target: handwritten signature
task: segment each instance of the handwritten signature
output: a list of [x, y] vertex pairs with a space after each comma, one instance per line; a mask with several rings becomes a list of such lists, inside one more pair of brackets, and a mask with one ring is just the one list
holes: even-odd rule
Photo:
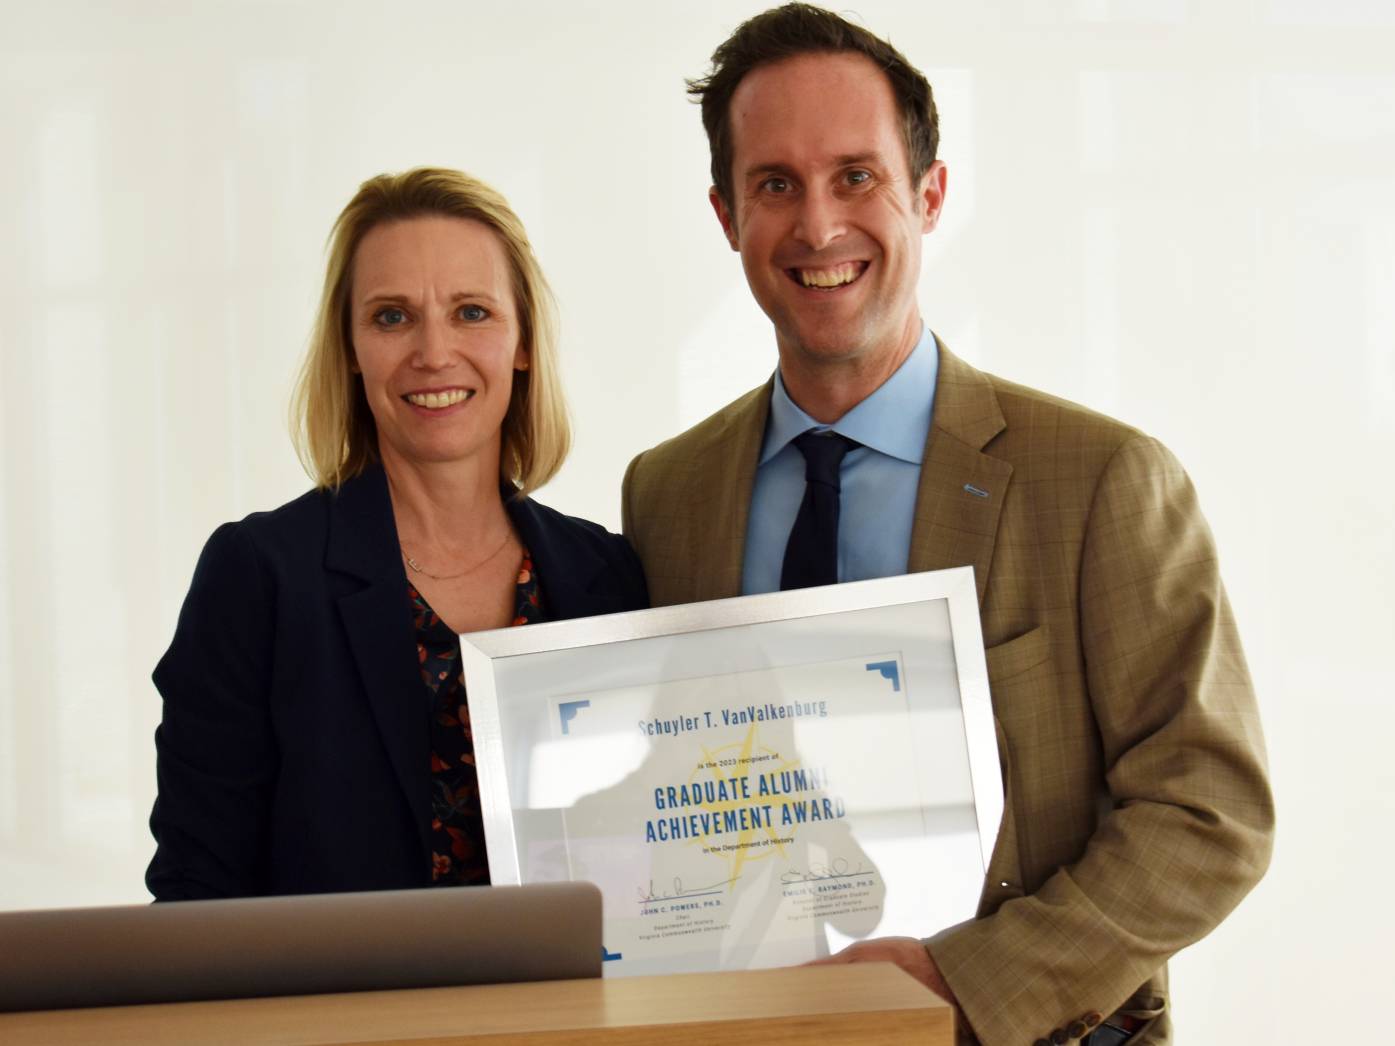
[[812, 882], [876, 874], [873, 870], [865, 869], [860, 861], [854, 870], [846, 859], [836, 858], [828, 865], [812, 865], [807, 871], [789, 870], [781, 874], [780, 885], [789, 885], [805, 882]]
[[695, 896], [715, 894], [721, 892], [721, 888], [726, 887], [737, 881], [740, 876], [728, 877], [711, 884], [691, 887], [686, 886], [680, 877], [675, 876], [672, 881], [671, 892], [663, 893], [656, 889], [653, 880], [649, 880], [648, 889], [637, 887], [638, 901], [643, 904]]

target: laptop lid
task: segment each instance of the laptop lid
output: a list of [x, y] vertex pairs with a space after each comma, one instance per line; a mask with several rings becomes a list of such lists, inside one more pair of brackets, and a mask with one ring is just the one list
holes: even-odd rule
[[46, 1009], [507, 982], [600, 977], [602, 957], [602, 908], [600, 891], [590, 883], [552, 883], [520, 886], [450, 888], [164, 903], [152, 905], [0, 913], [0, 1011]]

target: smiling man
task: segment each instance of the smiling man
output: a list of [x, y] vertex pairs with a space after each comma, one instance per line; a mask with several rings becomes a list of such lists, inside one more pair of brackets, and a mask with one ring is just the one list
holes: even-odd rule
[[924, 937], [861, 941], [828, 961], [893, 960], [955, 1004], [964, 1040], [999, 1046], [1086, 1041], [1093, 1045], [1172, 1042], [1166, 960], [1214, 928], [1264, 873], [1270, 855], [1273, 813], [1255, 701], [1209, 533], [1183, 469], [1158, 442], [1112, 419], [979, 371], [953, 356], [924, 325], [916, 298], [923, 236], [935, 229], [947, 194], [933, 99], [927, 80], [886, 42], [822, 9], [793, 3], [750, 19], [714, 52], [712, 74], [689, 85], [701, 104], [712, 157], [711, 205], [776, 336], [780, 364], [772, 379], [682, 435], [636, 457], [625, 478], [624, 527], [642, 558], [656, 606], [966, 565], [975, 571], [1004, 779], [1005, 813], [975, 919], [954, 927], [923, 926]]

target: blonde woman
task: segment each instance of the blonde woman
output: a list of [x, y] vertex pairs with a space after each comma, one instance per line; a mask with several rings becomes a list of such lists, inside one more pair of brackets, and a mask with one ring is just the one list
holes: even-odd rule
[[625, 539], [532, 502], [526, 495], [555, 474], [569, 447], [569, 433], [558, 381], [551, 296], [521, 224], [501, 195], [460, 171], [419, 169], [366, 181], [335, 224], [319, 314], [296, 397], [298, 450], [317, 488], [285, 506], [219, 527], [203, 550], [170, 647], [153, 674], [165, 704], [157, 738], [159, 792], [150, 823], [158, 844], [146, 881], [157, 900], [488, 883], [469, 718], [455, 633], [639, 608], [647, 604], [643, 574]]

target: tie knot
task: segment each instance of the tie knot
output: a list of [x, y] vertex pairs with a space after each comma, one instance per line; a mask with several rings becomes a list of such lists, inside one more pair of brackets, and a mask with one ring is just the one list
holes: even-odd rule
[[858, 444], [854, 441], [831, 430], [821, 431], [809, 430], [794, 438], [793, 442], [803, 455], [806, 462], [806, 482], [824, 484], [836, 490], [840, 489], [840, 466], [845, 455]]

